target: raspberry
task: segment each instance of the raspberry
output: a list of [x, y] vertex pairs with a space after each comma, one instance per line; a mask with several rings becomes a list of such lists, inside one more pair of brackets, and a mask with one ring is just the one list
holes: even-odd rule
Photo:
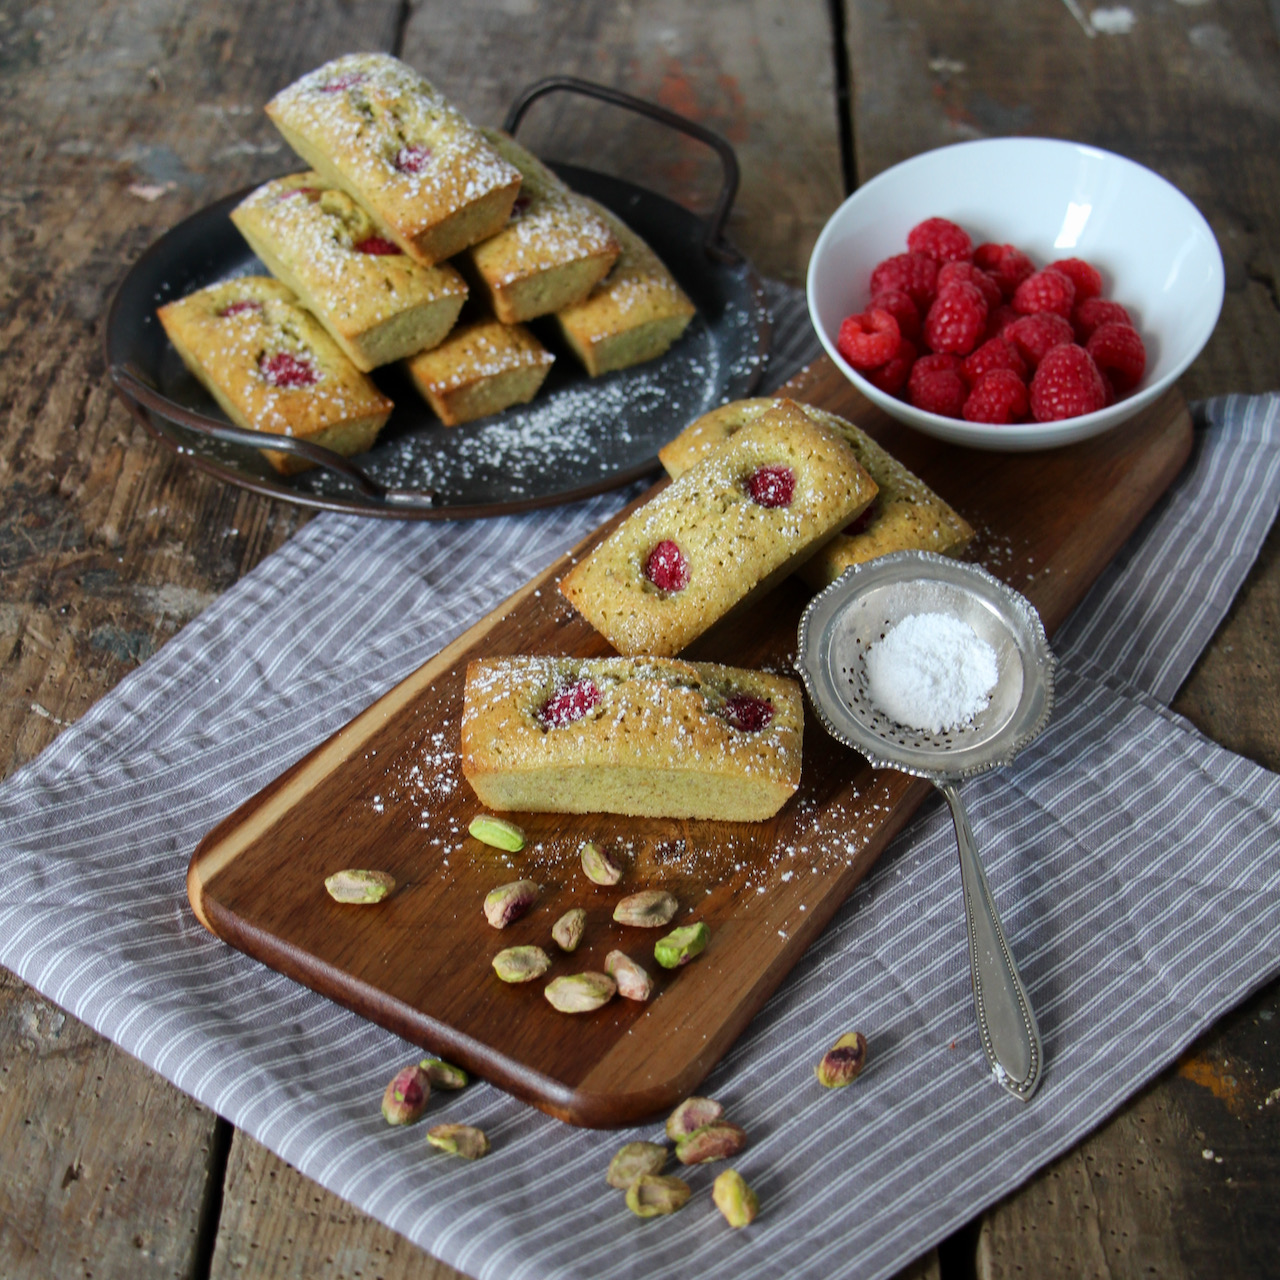
[[863, 532], [871, 525], [879, 509], [880, 503], [880, 498], [878, 494], [867, 507], [842, 531], [845, 536], [854, 536]]
[[423, 172], [427, 167], [432, 155], [432, 148], [419, 144], [410, 144], [400, 149], [393, 162], [396, 169], [402, 172], [415, 175]]
[[936, 291], [937, 264], [933, 259], [919, 253], [904, 253], [886, 259], [873, 270], [870, 281], [870, 292], [872, 296], [891, 290], [900, 290], [907, 293], [922, 312], [928, 307]]
[[1087, 298], [1098, 296], [1102, 290], [1102, 278], [1100, 272], [1088, 262], [1078, 258], [1067, 258], [1050, 263], [1048, 269], [1057, 271], [1071, 279], [1075, 289], [1075, 298], [1077, 302]]
[[946, 352], [965, 355], [972, 351], [984, 337], [987, 315], [987, 305], [978, 287], [960, 281], [940, 290], [925, 319], [924, 336], [927, 343], [936, 352]]
[[757, 732], [768, 726], [774, 715], [774, 707], [770, 701], [757, 698], [751, 695], [739, 693], [731, 695], [726, 699], [724, 707], [724, 717], [734, 729], [744, 732]]
[[373, 234], [358, 242], [352, 247], [358, 252], [371, 255], [382, 256], [398, 255], [402, 252], [398, 245], [379, 235]]
[[542, 706], [538, 714], [541, 722], [548, 728], [562, 727], [582, 718], [598, 704], [601, 692], [589, 677], [583, 677], [573, 684], [557, 690]]
[[1072, 319], [1077, 341], [1084, 343], [1101, 324], [1114, 322], [1133, 325], [1127, 310], [1120, 303], [1100, 298], [1086, 298], [1075, 307]]
[[790, 467], [782, 464], [767, 464], [756, 469], [747, 480], [746, 487], [751, 499], [762, 507], [773, 509], [786, 507], [791, 504], [795, 490], [795, 473]]
[[898, 352], [889, 362], [877, 369], [865, 371], [864, 377], [875, 386], [890, 395], [896, 395], [905, 385], [918, 353], [914, 344], [904, 338], [900, 344]]
[[1002, 303], [989, 313], [986, 333], [988, 338], [1000, 336], [1009, 325], [1020, 318], [1018, 313], [1007, 303]]
[[1026, 254], [1009, 244], [986, 243], [978, 246], [974, 253], [974, 264], [992, 276], [1006, 299], [1011, 297], [1020, 283], [1034, 273], [1034, 265]]
[[1133, 389], [1140, 381], [1145, 371], [1146, 353], [1141, 337], [1130, 325], [1113, 322], [1098, 325], [1089, 338], [1085, 348], [1118, 394], [1122, 395]]
[[1075, 288], [1070, 278], [1059, 272], [1047, 268], [1034, 273], [1019, 284], [1013, 295], [1012, 302], [1015, 309], [1026, 316], [1048, 310], [1069, 319], [1074, 304]]
[[1014, 346], [999, 336], [985, 342], [966, 358], [961, 372], [972, 388], [984, 374], [995, 369], [1004, 369], [1012, 372], [1021, 380], [1025, 380], [1029, 373], [1025, 360]]
[[690, 571], [687, 559], [673, 540], [664, 540], [656, 545], [647, 558], [644, 572], [649, 581], [663, 591], [677, 592], [686, 588], [690, 579]]
[[242, 299], [231, 303], [218, 314], [223, 317], [227, 317], [248, 312], [262, 312], [264, 308], [261, 302], [250, 299]]
[[962, 262], [957, 261], [947, 263], [939, 269], [937, 280], [937, 287], [939, 292], [953, 282], [963, 282], [971, 284], [978, 288], [983, 295], [989, 311], [1000, 306], [1004, 300], [999, 287], [990, 275], [966, 261]]
[[1027, 387], [1015, 372], [1007, 368], [992, 368], [977, 380], [963, 406], [963, 417], [968, 421], [992, 424], [1009, 424], [1026, 416], [1029, 404]]
[[921, 324], [920, 311], [909, 294], [900, 289], [884, 291], [873, 296], [868, 307], [868, 313], [880, 310], [888, 311], [897, 320], [900, 332], [903, 338], [914, 342], [920, 334]]
[[972, 242], [968, 233], [955, 223], [940, 217], [932, 217], [921, 222], [907, 234], [908, 251], [922, 253], [940, 263], [967, 261], [972, 257]]
[[272, 386], [289, 389], [313, 386], [319, 379], [318, 372], [310, 362], [285, 351], [281, 351], [269, 356], [265, 355], [259, 360], [259, 366], [265, 380]]
[[922, 410], [948, 417], [960, 417], [968, 389], [960, 372], [961, 364], [959, 357], [948, 354], [919, 357], [912, 368], [907, 385], [909, 402]]
[[837, 350], [852, 367], [861, 371], [881, 366], [891, 359], [897, 351], [901, 341], [898, 322], [890, 312], [883, 310], [872, 310], [866, 313], [846, 317], [842, 323], [837, 338]]
[[1099, 410], [1107, 404], [1107, 393], [1103, 378], [1092, 358], [1085, 349], [1074, 344], [1064, 344], [1051, 349], [1040, 363], [1030, 384], [1030, 404], [1032, 415], [1037, 422], [1045, 422], [1071, 418]]
[[1054, 312], [1043, 312], [1035, 315], [1022, 317], [1007, 327], [1000, 336], [1006, 341], [1010, 342], [1031, 368], [1035, 368], [1050, 349], [1058, 345], [1072, 343], [1074, 335], [1070, 324]]

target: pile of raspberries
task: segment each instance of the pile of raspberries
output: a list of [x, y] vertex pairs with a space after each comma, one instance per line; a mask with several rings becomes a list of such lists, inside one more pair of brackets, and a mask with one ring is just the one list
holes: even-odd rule
[[969, 233], [948, 219], [932, 216], [911, 229], [906, 252], [886, 259], [872, 271], [868, 309], [843, 320], [836, 345], [843, 358], [871, 383], [925, 411], [979, 423], [1050, 422], [1102, 410], [1141, 382], [1147, 360], [1143, 343], [1124, 307], [1102, 297], [1102, 278], [1097, 268], [1078, 258], [1061, 259], [1037, 270], [1028, 255], [1010, 244], [984, 243], [974, 247]]

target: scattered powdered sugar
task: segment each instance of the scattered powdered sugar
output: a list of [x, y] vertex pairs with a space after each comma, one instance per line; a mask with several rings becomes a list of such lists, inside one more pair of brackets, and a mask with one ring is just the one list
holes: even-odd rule
[[969, 722], [986, 707], [998, 675], [996, 651], [963, 620], [947, 613], [925, 613], [907, 616], [867, 650], [865, 660], [871, 700], [895, 721], [919, 730], [939, 733]]

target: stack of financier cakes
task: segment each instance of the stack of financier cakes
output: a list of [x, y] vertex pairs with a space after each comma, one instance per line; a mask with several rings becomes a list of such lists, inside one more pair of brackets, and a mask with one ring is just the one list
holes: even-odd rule
[[[336, 59], [300, 79], [267, 103], [266, 113], [310, 169], [258, 187], [232, 212], [232, 220], [273, 276], [229, 280], [158, 309], [163, 326], [184, 361], [238, 426], [306, 439], [347, 455], [369, 448], [394, 407], [365, 374], [382, 365], [403, 360], [409, 376], [444, 424], [455, 425], [532, 399], [554, 360], [524, 322], [552, 316], [557, 331], [592, 376], [661, 356], [688, 324], [695, 309], [648, 246], [610, 213], [572, 192], [556, 175], [507, 135], [474, 126], [417, 72], [388, 54], [355, 54]], [[263, 450], [271, 465], [286, 473], [310, 464], [282, 451]]]
[[825, 585], [850, 565], [897, 549], [920, 548], [958, 555], [973, 533], [958, 514], [855, 426], [834, 415], [784, 399], [755, 399], [728, 404], [695, 421], [660, 454], [674, 481], [635, 511], [562, 578], [559, 590], [622, 657], [597, 659], [514, 657], [471, 662], [467, 674], [461, 732], [462, 770], [483, 803], [496, 809], [745, 820], [768, 819], [796, 792], [800, 778], [804, 703], [796, 681], [773, 674], [681, 660], [675, 656], [719, 621], [753, 602], [793, 571], [815, 586]]

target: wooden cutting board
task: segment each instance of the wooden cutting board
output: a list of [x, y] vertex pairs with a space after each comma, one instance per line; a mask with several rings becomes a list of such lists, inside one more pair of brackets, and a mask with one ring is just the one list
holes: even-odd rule
[[[472, 840], [466, 826], [480, 807], [460, 772], [457, 751], [465, 663], [477, 656], [522, 653], [594, 656], [612, 652], [555, 590], [569, 564], [613, 528], [616, 519], [516, 594], [217, 826], [196, 848], [187, 878], [192, 907], [206, 928], [253, 957], [568, 1122], [592, 1126], [626, 1125], [670, 1108], [694, 1089], [739, 1035], [931, 788], [896, 771], [875, 772], [808, 718], [801, 789], [775, 819], [759, 824], [540, 814], [514, 814], [529, 835], [525, 851], [507, 855]], [[1051, 635], [1182, 467], [1192, 447], [1191, 421], [1181, 397], [1173, 391], [1128, 425], [1091, 441], [1035, 455], [984, 453], [944, 445], [899, 426], [863, 399], [824, 357], [789, 383], [785, 393], [854, 419], [964, 514], [978, 532], [972, 556], [1035, 602]], [[590, 1015], [559, 1014], [542, 998], [543, 981], [513, 987], [498, 981], [489, 964], [498, 949], [537, 942], [556, 958], [549, 977], [602, 968], [606, 952], [620, 946], [656, 975], [658, 993], [645, 1005], [619, 999]], [[748, 613], [702, 637], [684, 657], [789, 670], [807, 591], [793, 578]], [[704, 919], [712, 933], [706, 953], [670, 974], [651, 961], [656, 932], [613, 924], [612, 905], [626, 892], [661, 885], [680, 899], [680, 920]], [[325, 875], [350, 865], [388, 870], [401, 887], [377, 907], [337, 906], [323, 889]], [[488, 889], [517, 878], [535, 878], [544, 890], [535, 910], [500, 933], [488, 926], [480, 907]], [[581, 873], [578, 849], [587, 838], [621, 848], [630, 865], [618, 888], [594, 887]], [[587, 932], [577, 953], [562, 956], [550, 940], [551, 925], [571, 905], [587, 908]]]

